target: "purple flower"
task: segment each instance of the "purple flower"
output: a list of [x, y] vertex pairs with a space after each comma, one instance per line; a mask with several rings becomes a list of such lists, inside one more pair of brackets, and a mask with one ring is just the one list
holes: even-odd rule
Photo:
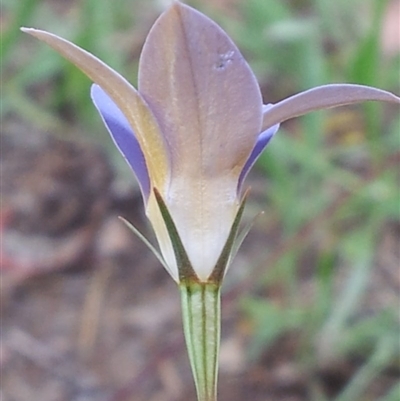
[[[284, 121], [311, 111], [364, 101], [373, 100], [400, 103], [400, 99], [391, 93], [366, 86], [345, 84], [320, 86], [288, 98], [274, 105], [263, 105], [260, 90], [254, 74], [236, 46], [222, 29], [211, 20], [197, 11], [175, 1], [157, 20], [148, 35], [140, 58], [138, 86], [137, 90], [115, 71], [89, 53], [69, 42], [50, 33], [33, 29], [22, 29], [48, 44], [78, 67], [95, 82], [91, 91], [92, 98], [115, 143], [135, 173], [140, 185], [147, 214], [155, 231], [167, 270], [178, 283], [183, 276], [177, 253], [177, 240], [181, 244], [193, 271], [199, 281], [206, 282], [211, 276], [225, 249], [240, 211], [243, 182], [249, 170]], [[171, 223], [178, 235], [171, 235]], [[224, 259], [224, 271], [229, 261], [229, 257]], [[169, 223], [166, 219], [165, 213], [172, 219]]]

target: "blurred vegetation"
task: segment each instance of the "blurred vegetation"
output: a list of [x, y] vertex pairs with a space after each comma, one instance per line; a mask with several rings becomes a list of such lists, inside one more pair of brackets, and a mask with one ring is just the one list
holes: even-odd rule
[[[286, 332], [297, 332], [301, 342], [298, 358], [305, 371], [312, 372], [323, 359], [358, 356], [361, 360], [360, 367], [335, 401], [367, 400], [364, 393], [372, 380], [388, 367], [400, 368], [398, 304], [378, 306], [367, 313], [363, 307], [379, 255], [378, 248], [387, 225], [400, 222], [399, 193], [400, 118], [395, 109], [377, 104], [317, 113], [286, 124], [257, 163], [258, 172], [265, 175], [266, 216], [262, 223], [273, 232], [279, 247], [259, 256], [259, 265], [252, 270], [250, 281], [254, 296], [247, 293], [241, 304], [255, 326], [250, 354], [255, 357]], [[166, 2], [138, 0], [86, 0], [76, 1], [2, 0], [2, 120], [17, 118], [40, 130], [71, 135], [84, 132], [94, 140], [101, 141], [115, 160], [119, 160], [89, 100], [89, 81], [76, 69], [48, 48], [19, 32], [18, 26], [33, 26], [59, 34], [91, 51], [135, 83], [140, 49], [148, 30]], [[372, 85], [399, 93], [399, 49], [383, 53], [382, 42], [389, 1], [383, 0], [268, 0], [222, 1], [193, 1], [189, 2], [220, 23], [236, 41], [258, 76], [266, 102], [274, 102], [295, 92], [325, 83], [350, 82]], [[312, 272], [313, 290], [307, 302], [298, 302], [303, 297], [304, 265]], [[282, 288], [284, 302], [274, 303], [265, 295], [275, 286]], [[380, 401], [396, 401], [399, 387], [389, 389]], [[312, 401], [327, 400], [317, 388]]]

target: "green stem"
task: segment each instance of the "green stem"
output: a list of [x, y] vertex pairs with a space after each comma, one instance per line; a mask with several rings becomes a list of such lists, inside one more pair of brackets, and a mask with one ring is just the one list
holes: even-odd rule
[[189, 356], [197, 392], [198, 401], [217, 401], [217, 392], [218, 358], [220, 338], [220, 286], [214, 283], [182, 282], [180, 285], [182, 309], [184, 332]]

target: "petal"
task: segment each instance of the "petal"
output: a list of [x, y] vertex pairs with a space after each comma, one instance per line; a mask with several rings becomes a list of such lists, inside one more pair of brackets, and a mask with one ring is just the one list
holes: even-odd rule
[[[238, 193], [240, 193], [243, 182], [247, 175], [250, 170], [262, 152], [279, 129], [279, 124], [277, 124], [272, 127], [264, 131], [258, 136], [257, 141], [253, 149], [242, 170], [239, 178], [238, 187]], [[269, 105], [263, 105], [263, 111], [266, 111], [272, 107], [271, 103]]]
[[34, 29], [22, 28], [24, 32], [28, 33], [46, 43], [74, 64], [86, 74], [89, 78], [102, 87], [113, 100], [126, 117], [136, 135], [145, 158], [150, 178], [153, 184], [161, 188], [166, 185], [169, 177], [169, 165], [168, 158], [163, 138], [160, 132], [159, 126], [152, 113], [143, 99], [133, 86], [128, 83], [122, 76], [91, 54], [68, 41], [50, 33]]
[[297, 116], [303, 115], [312, 111], [366, 101], [383, 101], [396, 103], [400, 103], [400, 98], [389, 92], [366, 86], [361, 85], [343, 84], [333, 84], [316, 87], [283, 100], [264, 112], [262, 128], [264, 130], [269, 128], [276, 124]]
[[[142, 52], [139, 69], [139, 91], [151, 108], [161, 127], [171, 154], [171, 179], [168, 191], [161, 193], [174, 221], [193, 267], [199, 277], [204, 281], [211, 274], [226, 242], [239, 206], [237, 188], [239, 176], [252, 150], [260, 132], [262, 116], [262, 98], [255, 76], [235, 45], [221, 28], [208, 18], [188, 6], [175, 2], [157, 21], [149, 33]], [[150, 211], [149, 218], [155, 220]]]
[[93, 84], [91, 90], [91, 96], [94, 103], [115, 144], [122, 154], [125, 159], [133, 170], [139, 183], [146, 204], [150, 191], [150, 181], [144, 156], [137, 139], [127, 119], [114, 102], [100, 86]]
[[255, 76], [235, 45], [223, 30], [211, 20], [197, 11], [176, 1], [155, 23], [148, 36], [142, 51], [139, 68], [139, 91], [148, 103], [156, 116], [170, 148], [172, 163], [172, 175], [183, 174], [192, 179], [203, 175], [233, 173], [238, 176], [253, 147], [261, 127], [262, 111], [262, 103], [261, 94]]

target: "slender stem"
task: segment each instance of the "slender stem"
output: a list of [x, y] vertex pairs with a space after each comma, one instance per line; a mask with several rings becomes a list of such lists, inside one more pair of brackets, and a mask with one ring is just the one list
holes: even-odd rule
[[183, 322], [185, 338], [197, 392], [198, 401], [217, 401], [218, 358], [220, 338], [220, 286], [214, 283], [184, 282], [180, 284]]

